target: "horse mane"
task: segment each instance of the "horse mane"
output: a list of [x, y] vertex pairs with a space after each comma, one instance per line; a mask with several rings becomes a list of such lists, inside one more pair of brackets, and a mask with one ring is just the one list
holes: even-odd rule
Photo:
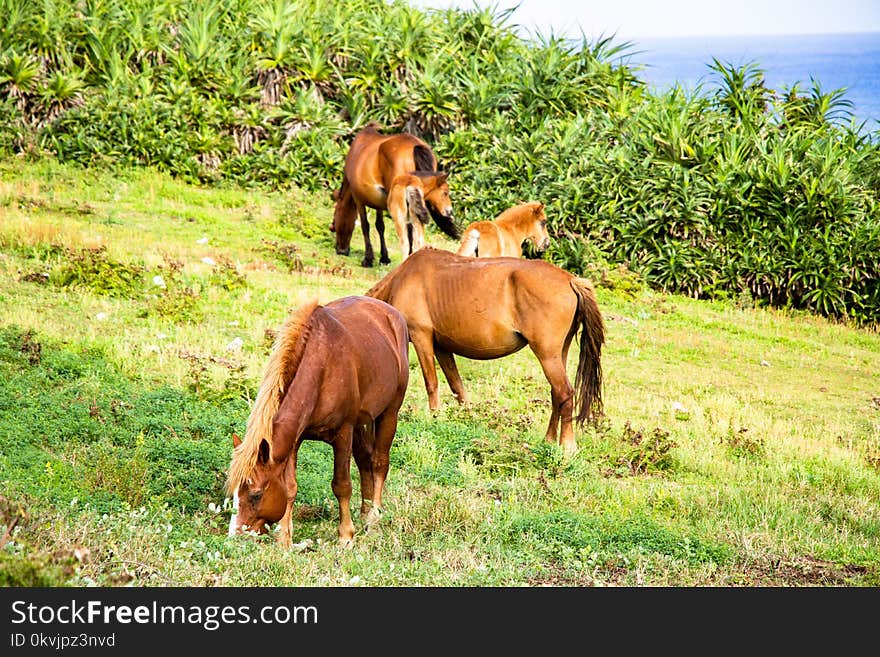
[[265, 438], [271, 442], [273, 421], [287, 386], [293, 378], [301, 361], [311, 324], [308, 322], [315, 309], [319, 307], [317, 300], [311, 300], [290, 315], [276, 338], [270, 358], [264, 369], [262, 382], [248, 420], [245, 436], [240, 445], [234, 449], [227, 484], [227, 492], [232, 493], [250, 476], [256, 465], [260, 442]]

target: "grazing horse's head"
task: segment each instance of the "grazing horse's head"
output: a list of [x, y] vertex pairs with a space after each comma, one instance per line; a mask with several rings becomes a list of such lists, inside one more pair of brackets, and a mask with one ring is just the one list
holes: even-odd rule
[[340, 190], [334, 190], [332, 197], [335, 203], [331, 229], [335, 234], [335, 250], [338, 255], [349, 255], [351, 240], [355, 225], [357, 214], [357, 208], [350, 190], [346, 185]]
[[420, 172], [416, 172], [422, 179], [424, 187], [424, 198], [430, 212], [435, 219], [439, 216], [444, 219], [452, 219], [453, 215], [453, 209], [449, 193], [448, 178], [448, 173], [444, 172], [434, 172], [429, 175]]
[[531, 215], [529, 219], [529, 224], [530, 228], [527, 237], [534, 245], [537, 251], [542, 252], [546, 250], [550, 245], [550, 237], [546, 227], [547, 223], [547, 219], [544, 210], [544, 204], [536, 202], [529, 204]]
[[454, 219], [452, 205], [449, 193], [448, 178], [448, 172], [424, 172], [418, 171], [413, 173], [420, 178], [422, 183], [422, 191], [426, 207], [437, 225], [444, 233], [456, 240], [461, 239], [461, 232]]
[[[268, 533], [267, 525], [281, 520], [287, 510], [288, 500], [285, 472], [285, 462], [272, 463], [268, 441], [264, 439], [260, 445], [255, 466], [250, 476], [243, 481], [235, 490], [233, 496], [234, 513], [230, 521], [229, 536], [250, 532], [262, 534]], [[233, 446], [237, 447], [241, 442], [237, 435], [233, 435]]]

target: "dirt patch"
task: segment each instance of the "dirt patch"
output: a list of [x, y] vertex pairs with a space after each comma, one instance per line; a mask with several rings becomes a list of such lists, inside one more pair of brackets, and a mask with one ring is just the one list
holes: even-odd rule
[[859, 580], [869, 572], [867, 567], [854, 564], [836, 564], [807, 556], [792, 560], [770, 559], [748, 564], [741, 574], [744, 579], [741, 585], [746, 586], [844, 586], [857, 585]]

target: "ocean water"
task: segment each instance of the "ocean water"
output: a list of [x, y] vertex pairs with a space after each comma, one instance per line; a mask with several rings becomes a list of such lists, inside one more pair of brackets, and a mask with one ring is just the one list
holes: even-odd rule
[[753, 61], [764, 71], [766, 85], [780, 94], [798, 82], [802, 95], [812, 87], [811, 78], [818, 82], [823, 94], [845, 87], [844, 98], [854, 103], [851, 110], [857, 122], [866, 122], [863, 131], [880, 131], [880, 33], [722, 37], [697, 37], [630, 40], [631, 46], [624, 61], [640, 68], [638, 75], [657, 91], [667, 90], [677, 82], [683, 87], [693, 91], [699, 84], [703, 93], [712, 93], [718, 86], [719, 74], [709, 69], [714, 57], [724, 63], [740, 66]]

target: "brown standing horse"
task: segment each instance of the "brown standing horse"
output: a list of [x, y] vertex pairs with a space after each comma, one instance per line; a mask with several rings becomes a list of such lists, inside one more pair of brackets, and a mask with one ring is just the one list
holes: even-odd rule
[[[465, 403], [467, 398], [453, 355], [483, 360], [507, 356], [528, 345], [536, 356], [551, 387], [552, 408], [546, 438], [549, 442], [559, 442], [567, 453], [577, 449], [571, 424], [574, 411], [579, 425], [602, 414], [602, 390], [601, 350], [604, 342], [604, 323], [591, 284], [545, 261], [516, 258], [471, 258], [428, 247], [412, 255], [370, 289], [367, 295], [387, 302], [399, 309], [406, 319], [412, 342], [420, 363], [431, 409], [439, 408], [438, 382], [434, 361], [435, 355], [458, 402]], [[573, 388], [566, 372], [566, 362], [570, 344], [579, 328], [581, 332], [576, 379]]]
[[539, 202], [530, 202], [514, 206], [504, 211], [493, 220], [473, 222], [466, 227], [458, 255], [477, 257], [521, 257], [524, 240], [530, 240], [538, 252], [544, 252], [550, 245], [550, 238], [546, 228], [547, 221], [543, 204]]
[[389, 453], [408, 382], [408, 333], [404, 318], [393, 307], [371, 298], [353, 295], [321, 306], [313, 301], [290, 316], [277, 338], [248, 422], [244, 442], [233, 436], [233, 453], [227, 486], [236, 510], [230, 522], [229, 535], [249, 531], [267, 533], [266, 524], [281, 521], [278, 541], [287, 547], [291, 544], [292, 513], [297, 490], [296, 467], [298, 451], [304, 439], [323, 440], [333, 447], [334, 459], [332, 490], [339, 503], [338, 537], [340, 545], [350, 545], [355, 534], [349, 506], [352, 492], [350, 461], [353, 455], [359, 470], [362, 502], [360, 511], [368, 527], [378, 520], [389, 463]]
[[448, 173], [437, 171], [437, 161], [433, 152], [425, 142], [412, 135], [404, 133], [385, 135], [379, 133], [376, 122], [370, 122], [355, 136], [345, 160], [343, 181], [339, 189], [332, 194], [335, 202], [333, 222], [330, 230], [335, 232], [336, 253], [348, 256], [356, 218], [360, 218], [366, 253], [361, 265], [368, 267], [373, 266], [374, 257], [366, 208], [373, 208], [376, 212], [375, 226], [380, 240], [380, 264], [390, 263], [384, 233], [383, 211], [387, 210], [393, 221], [398, 236], [402, 260], [425, 245], [425, 225], [432, 217], [443, 232], [455, 239], [460, 239], [460, 232], [453, 220], [453, 212], [449, 194]]

